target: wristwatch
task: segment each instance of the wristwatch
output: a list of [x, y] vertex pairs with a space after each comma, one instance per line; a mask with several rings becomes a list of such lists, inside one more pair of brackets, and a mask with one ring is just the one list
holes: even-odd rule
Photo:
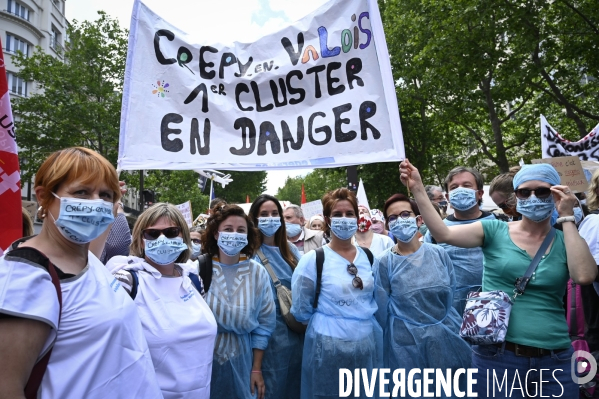
[[555, 222], [560, 224], [566, 222], [576, 222], [576, 220], [575, 216], [568, 216], [564, 217], [559, 217]]

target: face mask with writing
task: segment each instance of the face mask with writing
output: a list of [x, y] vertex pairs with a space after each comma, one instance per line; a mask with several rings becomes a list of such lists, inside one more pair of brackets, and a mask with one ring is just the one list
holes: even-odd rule
[[517, 203], [516, 210], [523, 216], [532, 221], [539, 223], [551, 217], [555, 208], [553, 196], [551, 195], [545, 199], [538, 199], [535, 195], [531, 195], [528, 199], [517, 199]]
[[400, 241], [406, 243], [410, 242], [415, 236], [418, 231], [417, 220], [415, 217], [410, 217], [406, 219], [399, 217], [389, 224], [389, 228], [394, 237]]
[[160, 237], [155, 240], [150, 240], [144, 239], [145, 248], [144, 249], [145, 256], [154, 262], [159, 265], [167, 265], [173, 263], [179, 256], [182, 252], [188, 249], [188, 246], [186, 245], [181, 237], [167, 238], [161, 234]]
[[57, 219], [50, 213], [57, 228], [66, 239], [76, 244], [84, 244], [90, 242], [102, 234], [114, 220], [113, 211], [113, 203], [98, 199], [93, 200], [65, 197], [60, 197], [54, 193], [51, 193], [60, 200], [60, 211]]
[[356, 232], [358, 228], [357, 221], [355, 218], [338, 217], [334, 217], [330, 219], [332, 224], [330, 225], [331, 231], [336, 237], [342, 240], [347, 240], [351, 238]]
[[244, 247], [248, 244], [247, 235], [243, 233], [229, 232], [219, 232], [217, 243], [219, 247], [226, 255], [231, 256], [235, 256], [239, 254]]
[[466, 211], [472, 208], [477, 205], [476, 191], [472, 189], [463, 187], [459, 187], [449, 192], [449, 202], [453, 208], [459, 211]]
[[263, 234], [268, 237], [272, 236], [277, 232], [281, 225], [280, 217], [258, 217], [258, 227]]

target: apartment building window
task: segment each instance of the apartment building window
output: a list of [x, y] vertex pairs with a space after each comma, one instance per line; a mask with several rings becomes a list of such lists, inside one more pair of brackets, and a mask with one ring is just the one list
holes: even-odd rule
[[6, 36], [6, 52], [16, 53], [17, 51], [21, 51], [25, 56], [29, 56], [29, 50], [31, 45], [27, 42], [20, 38], [11, 34], [7, 33]]
[[51, 27], [50, 36], [50, 47], [51, 47], [56, 50], [60, 49], [62, 47], [61, 44], [61, 35], [59, 31], [53, 26]]
[[19, 95], [25, 97], [27, 96], [27, 82], [21, 78], [10, 72], [7, 72], [8, 87], [11, 93]]
[[29, 21], [29, 14], [30, 10], [20, 2], [16, 0], [7, 0], [7, 10], [8, 12], [18, 16], [28, 21]]

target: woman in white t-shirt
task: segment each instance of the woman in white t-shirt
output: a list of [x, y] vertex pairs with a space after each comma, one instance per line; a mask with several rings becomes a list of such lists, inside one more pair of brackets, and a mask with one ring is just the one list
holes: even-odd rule
[[353, 242], [355, 245], [370, 249], [374, 256], [376, 257], [381, 254], [386, 250], [394, 246], [394, 242], [389, 237], [381, 234], [375, 233], [371, 228], [372, 225], [371, 214], [368, 208], [362, 205], [357, 206], [359, 210], [358, 227]]
[[40, 235], [16, 241], [0, 260], [0, 397], [81, 399], [126, 398], [162, 398], [140, 321], [133, 303], [117, 281], [88, 249], [91, 241], [100, 236], [114, 220], [114, 205], [121, 196], [116, 170], [108, 161], [92, 150], [76, 147], [58, 151], [50, 155], [35, 174], [35, 194], [41, 206], [40, 215], [44, 221]]
[[131, 249], [129, 257], [119, 256], [113, 257], [106, 266], [130, 294], [137, 306], [154, 365], [158, 382], [165, 399], [208, 399], [210, 395], [212, 356], [217, 326], [211, 311], [201, 295], [202, 291], [197, 269], [193, 270], [186, 263], [191, 253], [191, 242], [189, 229], [182, 214], [175, 206], [164, 203], [157, 203], [143, 212], [137, 220], [133, 229]]

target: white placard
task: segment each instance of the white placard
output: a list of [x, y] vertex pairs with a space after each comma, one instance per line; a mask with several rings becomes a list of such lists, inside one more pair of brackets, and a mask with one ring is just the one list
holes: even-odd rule
[[314, 201], [308, 202], [304, 204], [301, 204], [302, 211], [305, 219], [308, 220], [313, 216], [318, 214], [322, 215], [323, 213], [323, 208], [321, 200], [316, 200]]
[[311, 14], [281, 30], [250, 43], [236, 42], [232, 44], [210, 43], [189, 36], [154, 13], [142, 1], [136, 0], [132, 15], [123, 98], [118, 166], [119, 170], [152, 169], [184, 170], [206, 168], [233, 170], [289, 169], [327, 167], [400, 160], [404, 158], [404, 147], [393, 79], [380, 16], [376, 0], [332, 0]]
[[[569, 156], [576, 156], [582, 161], [590, 161], [599, 162], [599, 124], [592, 129], [585, 137], [576, 142], [572, 142], [561, 137], [557, 131], [548, 123], [545, 117], [542, 114], [540, 119], [541, 129], [542, 158], [551, 158]], [[585, 168], [588, 166], [582, 164]]]
[[193, 218], [192, 214], [191, 203], [190, 201], [185, 202], [185, 203], [177, 205], [176, 206], [181, 212], [182, 213], [185, 220], [189, 227], [191, 227], [193, 222]]

